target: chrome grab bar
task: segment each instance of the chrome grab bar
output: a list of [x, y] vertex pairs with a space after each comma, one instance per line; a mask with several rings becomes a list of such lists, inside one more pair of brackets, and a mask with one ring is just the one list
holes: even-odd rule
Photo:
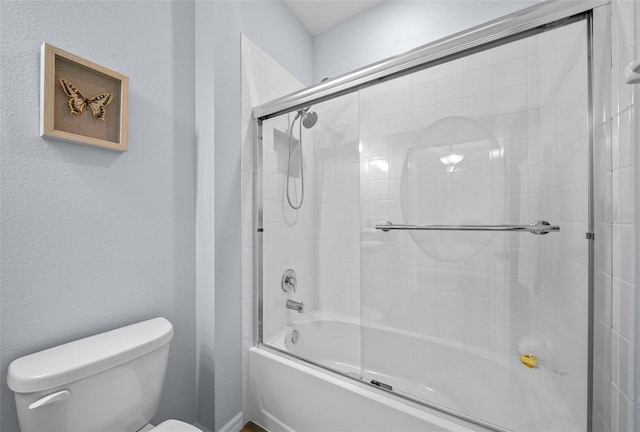
[[560, 227], [556, 225], [552, 225], [546, 221], [537, 221], [533, 222], [528, 225], [414, 225], [394, 224], [387, 220], [384, 224], [379, 224], [375, 226], [375, 230], [382, 230], [384, 233], [392, 230], [425, 230], [448, 231], [520, 231], [529, 232], [535, 235], [543, 235], [552, 232], [556, 232], [560, 231]]

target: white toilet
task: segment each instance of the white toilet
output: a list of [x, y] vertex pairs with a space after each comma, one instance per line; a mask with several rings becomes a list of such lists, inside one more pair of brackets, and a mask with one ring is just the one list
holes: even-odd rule
[[14, 360], [9, 366], [7, 380], [8, 386], [14, 391], [21, 432], [134, 432], [138, 431], [171, 432], [202, 432], [198, 428], [176, 420], [168, 420], [155, 427], [148, 424], [156, 412], [162, 390], [167, 364], [170, 342], [173, 336], [173, 325], [165, 318], [156, 318], [55, 347]]

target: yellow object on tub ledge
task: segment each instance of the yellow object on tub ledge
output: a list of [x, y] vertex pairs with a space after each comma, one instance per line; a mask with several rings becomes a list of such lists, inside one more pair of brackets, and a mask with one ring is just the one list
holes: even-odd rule
[[537, 358], [535, 355], [531, 354], [521, 354], [520, 356], [520, 360], [526, 367], [531, 368], [537, 367], [538, 363]]

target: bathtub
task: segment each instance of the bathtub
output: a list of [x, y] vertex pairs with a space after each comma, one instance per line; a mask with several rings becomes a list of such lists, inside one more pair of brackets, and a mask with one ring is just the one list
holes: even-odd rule
[[[253, 347], [249, 354], [250, 372], [248, 387], [252, 419], [271, 431], [469, 431], [502, 430], [537, 432], [585, 431], [586, 426], [577, 422], [556, 392], [549, 372], [542, 367], [531, 369], [524, 367], [515, 356], [499, 356], [437, 339], [422, 337], [381, 327], [361, 327], [358, 323], [345, 320], [314, 318], [296, 325], [259, 347]], [[468, 421], [460, 420], [452, 413], [464, 413]], [[313, 360], [313, 365], [287, 355]], [[372, 380], [379, 384], [375, 387], [369, 384]]]

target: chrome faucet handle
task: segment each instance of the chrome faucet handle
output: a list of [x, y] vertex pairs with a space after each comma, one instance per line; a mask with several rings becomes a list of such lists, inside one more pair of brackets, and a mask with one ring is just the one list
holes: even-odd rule
[[293, 291], [294, 292], [296, 291], [296, 287], [297, 281], [295, 277], [291, 276], [290, 276], [285, 279], [285, 284], [289, 286]]
[[295, 271], [291, 269], [287, 269], [283, 274], [281, 280], [281, 286], [284, 292], [288, 293], [292, 291], [295, 292], [297, 283], [296, 275]]

